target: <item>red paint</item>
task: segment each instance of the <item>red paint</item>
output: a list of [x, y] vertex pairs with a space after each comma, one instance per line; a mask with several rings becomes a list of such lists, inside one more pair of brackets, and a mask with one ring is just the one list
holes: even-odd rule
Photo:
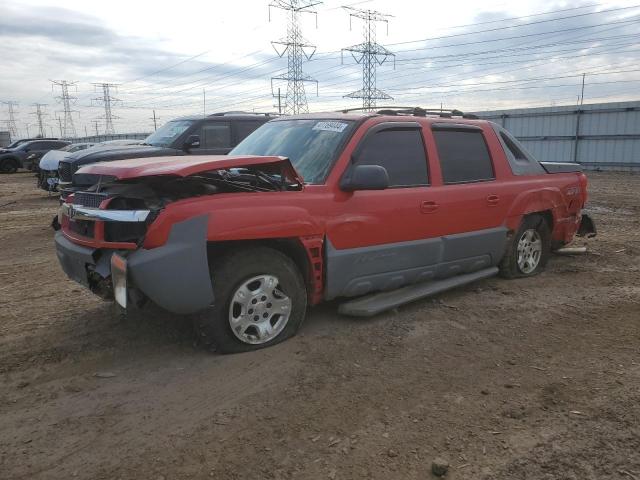
[[[316, 253], [327, 237], [336, 249], [351, 248], [415, 240], [490, 228], [504, 225], [513, 230], [517, 229], [524, 215], [535, 212], [550, 211], [553, 218], [553, 239], [569, 242], [578, 228], [581, 209], [586, 201], [586, 177], [581, 173], [544, 174], [535, 176], [513, 176], [498, 138], [488, 122], [480, 120], [406, 117], [400, 116], [372, 116], [361, 124], [343, 151], [323, 185], [308, 185], [300, 191], [215, 194], [182, 200], [168, 204], [149, 227], [144, 242], [144, 248], [149, 249], [164, 245], [174, 223], [199, 215], [209, 214], [208, 240], [213, 242], [256, 239], [299, 238], [306, 249], [313, 275], [312, 304], [321, 300], [323, 285], [323, 263]], [[380, 122], [407, 122], [419, 122], [423, 127], [430, 178], [430, 186], [369, 191], [343, 192], [339, 187], [340, 179], [351, 160], [351, 154], [366, 131]], [[453, 185], [443, 185], [437, 150], [429, 125], [447, 122], [473, 124], [482, 128], [494, 164], [495, 180]], [[273, 163], [281, 163], [294, 171], [287, 159], [280, 157], [250, 157], [205, 156], [201, 157], [169, 157], [118, 161], [84, 167], [81, 172], [116, 176], [121, 179], [160, 175], [185, 176], [208, 170]], [[101, 238], [90, 240], [74, 238], [63, 222], [63, 232], [74, 242], [103, 248], [136, 248], [129, 245], [106, 244]]]

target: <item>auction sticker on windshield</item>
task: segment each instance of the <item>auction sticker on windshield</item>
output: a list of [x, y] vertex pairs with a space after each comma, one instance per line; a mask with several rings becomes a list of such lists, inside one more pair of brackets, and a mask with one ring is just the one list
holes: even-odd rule
[[319, 121], [313, 128], [313, 130], [318, 130], [335, 132], [339, 133], [343, 132], [348, 125], [348, 123], [337, 121]]

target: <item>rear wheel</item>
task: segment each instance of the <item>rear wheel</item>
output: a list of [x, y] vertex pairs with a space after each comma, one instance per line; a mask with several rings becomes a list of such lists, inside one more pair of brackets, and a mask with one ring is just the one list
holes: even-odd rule
[[196, 331], [202, 343], [209, 348], [225, 353], [232, 353], [253, 350], [276, 344], [294, 335], [306, 315], [307, 295], [303, 278], [296, 265], [289, 257], [274, 249], [263, 247], [255, 247], [235, 251], [224, 255], [224, 259], [213, 265], [212, 280], [215, 301], [213, 306], [205, 312], [198, 314], [195, 320]]
[[18, 163], [16, 159], [10, 158], [5, 158], [7, 159], [0, 160], [0, 173], [13, 173], [17, 172], [18, 167]]
[[519, 229], [512, 237], [504, 256], [500, 266], [500, 272], [503, 277], [510, 278], [526, 277], [535, 275], [544, 269], [548, 260], [551, 246], [551, 233], [548, 225], [545, 219], [541, 215], [533, 214], [534, 215], [525, 216]]

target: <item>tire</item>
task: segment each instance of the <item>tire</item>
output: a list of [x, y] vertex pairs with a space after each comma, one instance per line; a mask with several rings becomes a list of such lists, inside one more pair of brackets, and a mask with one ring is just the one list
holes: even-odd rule
[[506, 278], [520, 278], [533, 276], [543, 271], [550, 256], [551, 244], [551, 232], [546, 220], [541, 215], [533, 214], [524, 217], [520, 227], [510, 239], [504, 256], [500, 265], [500, 275]]
[[293, 260], [275, 249], [264, 247], [254, 247], [236, 250], [226, 253], [222, 259], [212, 264], [212, 283], [214, 291], [214, 305], [205, 311], [195, 316], [194, 327], [200, 343], [207, 348], [222, 353], [236, 353], [259, 349], [279, 343], [294, 335], [306, 316], [307, 293], [303, 277]]
[[16, 173], [18, 169], [18, 162], [16, 159], [10, 158], [5, 158], [7, 159], [0, 160], [0, 173]]

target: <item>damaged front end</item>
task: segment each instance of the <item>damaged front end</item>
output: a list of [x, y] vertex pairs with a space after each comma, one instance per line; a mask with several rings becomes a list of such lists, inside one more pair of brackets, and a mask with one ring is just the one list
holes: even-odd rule
[[172, 174], [146, 176], [106, 175], [87, 191], [74, 192], [60, 208], [58, 220], [61, 226], [55, 237], [57, 255], [63, 269], [68, 276], [103, 298], [113, 299], [124, 308], [141, 306], [147, 299], [171, 312], [182, 314], [194, 313], [211, 305], [214, 299], [207, 255], [208, 240], [207, 235], [210, 213], [200, 214], [171, 224], [166, 242], [153, 248], [145, 248], [145, 235], [154, 222], [167, 206], [185, 200], [224, 193], [246, 193], [303, 189], [299, 177], [290, 174], [287, 165], [280, 161], [255, 165], [201, 170], [184, 175]]
[[597, 234], [595, 223], [589, 214], [583, 212], [581, 215], [580, 224], [576, 233], [577, 236], [581, 237], [592, 238], [596, 236]]

